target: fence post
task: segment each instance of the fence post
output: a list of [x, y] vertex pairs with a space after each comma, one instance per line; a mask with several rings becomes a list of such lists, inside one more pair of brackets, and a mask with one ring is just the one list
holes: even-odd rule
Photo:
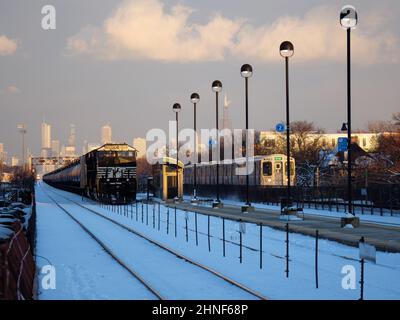
[[[360, 288], [360, 299], [361, 301], [364, 300], [364, 275], [365, 261], [363, 257], [360, 261], [361, 265], [361, 271]], [[364, 243], [365, 242], [365, 238], [363, 236], [360, 241], [360, 243]]]
[[160, 221], [161, 217], [160, 212], [160, 203], [158, 203], [158, 231], [160, 231]]
[[175, 239], [177, 236], [177, 208], [175, 205], [174, 212], [174, 217], [175, 233]]
[[155, 229], [155, 203], [153, 203], [153, 229]]
[[318, 267], [318, 253], [319, 247], [318, 249], [319, 241], [319, 232], [320, 231], [316, 230], [316, 235], [315, 252], [315, 268], [316, 286], [317, 290], [319, 287]]
[[226, 257], [226, 253], [225, 240], [225, 219], [223, 216], [222, 220], [222, 224], [223, 240], [223, 257]]
[[286, 227], [286, 277], [289, 278], [289, 225], [287, 222]]
[[167, 209], [167, 236], [169, 233], [169, 206]]
[[198, 232], [197, 217], [197, 212], [195, 212], [195, 232], [196, 242], [196, 246], [198, 246]]
[[260, 251], [260, 269], [264, 268], [263, 267], [263, 259], [262, 261], [263, 255], [263, 237], [262, 239], [263, 235], [263, 225], [261, 222], [260, 227], [260, 243], [259, 241], [260, 245], [259, 247]]
[[142, 210], [142, 223], [144, 223], [144, 210], [143, 205], [144, 207], [143, 201], [141, 206]]
[[208, 248], [209, 252], [211, 252], [211, 248], [210, 237], [210, 215], [208, 215]]
[[239, 256], [240, 264], [242, 264], [242, 258], [243, 260], [242, 251], [242, 239], [243, 241], [242, 236], [243, 238], [242, 231], [242, 220], [239, 220], [239, 228], [240, 244], [240, 254]]
[[148, 219], [149, 221], [148, 213], [148, 209], [149, 205], [150, 204], [146, 203], [146, 226], [148, 226]]
[[186, 242], [188, 242], [188, 213], [189, 212], [185, 211], [185, 220], [186, 236]]

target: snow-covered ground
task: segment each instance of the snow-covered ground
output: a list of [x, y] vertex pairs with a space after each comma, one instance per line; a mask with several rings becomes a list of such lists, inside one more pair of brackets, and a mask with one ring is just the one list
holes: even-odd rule
[[[43, 191], [43, 187], [37, 187], [36, 192], [37, 214], [37, 235], [36, 258], [38, 270], [38, 299], [44, 300], [65, 299], [153, 299], [154, 295], [145, 288], [124, 269], [113, 261], [107, 253], [85, 233], [79, 226], [51, 201]], [[50, 264], [56, 268], [56, 288], [45, 290], [41, 284], [46, 274], [41, 273], [42, 267]]]
[[[160, 230], [158, 230], [158, 206], [143, 206], [143, 224], [141, 204], [136, 212], [136, 206], [129, 207], [129, 213], [124, 215], [116, 213], [87, 199], [82, 202], [80, 197], [75, 195], [56, 190], [55, 192], [80, 203], [106, 216], [146, 235], [216, 270], [273, 299], [358, 299], [360, 295], [360, 288], [358, 282], [360, 278], [360, 264], [358, 258], [358, 249], [326, 240], [319, 240], [319, 289], [315, 289], [315, 270], [314, 266], [315, 238], [290, 233], [290, 271], [288, 280], [285, 274], [286, 265], [285, 258], [286, 252], [285, 233], [264, 226], [262, 239], [263, 245], [263, 270], [259, 268], [260, 253], [259, 248], [259, 227], [252, 224], [246, 224], [245, 231], [243, 235], [243, 263], [239, 264], [239, 226], [236, 222], [226, 221], [226, 257], [222, 257], [222, 219], [210, 216], [211, 244], [211, 252], [209, 252], [207, 231], [208, 227], [208, 217], [197, 213], [198, 233], [199, 246], [195, 242], [195, 214], [191, 212], [186, 213], [177, 209], [177, 235], [175, 239], [174, 219], [175, 211], [160, 205]], [[365, 274], [365, 299], [400, 299], [400, 254], [393, 254], [377, 252], [377, 264], [366, 263]], [[345, 290], [342, 286], [342, 282], [345, 276], [341, 271], [348, 266], [354, 267], [356, 271], [356, 290]], [[173, 267], [166, 262], [163, 267], [168, 270]], [[186, 239], [186, 218], [188, 225], [188, 243]], [[169, 214], [169, 234], [167, 234], [167, 222]], [[147, 252], [143, 252], [141, 257], [145, 258]], [[112, 233], [110, 237], [120, 237]], [[155, 220], [153, 229], [153, 215]]]
[[[50, 188], [43, 185], [37, 189], [39, 199], [45, 198], [44, 190], [98, 238], [120, 259], [127, 265], [136, 272], [165, 298], [170, 299], [225, 299], [242, 300], [255, 299], [255, 297], [239, 288], [235, 287], [212, 274], [189, 263], [99, 216], [79, 207], [49, 190]], [[109, 298], [114, 299], [121, 298], [139, 299], [148, 298], [148, 294], [143, 296], [144, 287], [139, 285], [130, 278], [121, 279], [121, 269], [116, 262], [104, 261], [94, 261], [90, 258], [99, 251], [92, 239], [87, 237], [74, 221], [57, 208], [50, 204], [52, 213], [57, 215], [56, 219], [63, 218], [68, 221], [47, 219], [43, 214], [50, 211], [43, 208], [43, 203], [39, 200], [37, 212], [41, 212], [38, 224], [46, 227], [46, 231], [41, 228], [40, 233], [56, 241], [43, 241], [43, 236], [38, 247], [38, 254], [44, 256], [52, 262], [56, 268], [57, 274], [57, 290], [42, 290], [41, 298], [68, 298], [72, 299]], [[76, 232], [67, 231], [69, 223], [78, 228]], [[49, 231], [55, 223], [59, 227]], [[71, 246], [76, 248], [66, 250], [66, 246]], [[108, 282], [115, 278], [115, 281]]]

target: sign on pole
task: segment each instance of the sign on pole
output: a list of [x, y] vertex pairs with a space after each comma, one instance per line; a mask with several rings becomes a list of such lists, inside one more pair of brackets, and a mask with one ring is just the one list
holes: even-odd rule
[[276, 130], [278, 133], [282, 133], [285, 132], [286, 128], [286, 126], [282, 123], [280, 123], [276, 125]]
[[360, 259], [363, 259], [371, 262], [375, 264], [376, 264], [376, 248], [373, 246], [364, 242], [360, 242], [359, 245], [359, 253]]
[[344, 152], [348, 150], [348, 138], [339, 138], [338, 141], [338, 151], [340, 152]]

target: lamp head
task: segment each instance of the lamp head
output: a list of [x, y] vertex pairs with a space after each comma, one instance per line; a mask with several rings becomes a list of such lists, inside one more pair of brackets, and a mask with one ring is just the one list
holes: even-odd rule
[[173, 106], [173, 110], [175, 113], [179, 113], [181, 110], [181, 105], [179, 103], [175, 103]]
[[355, 29], [358, 23], [358, 14], [356, 10], [353, 6], [348, 5], [344, 7], [343, 7], [340, 14], [340, 23], [343, 28], [348, 29]]
[[197, 93], [193, 93], [190, 98], [191, 102], [194, 104], [199, 102], [200, 100], [200, 95]]
[[221, 81], [217, 80], [212, 83], [212, 88], [213, 92], [216, 92], [217, 93], [222, 91], [222, 85]]
[[251, 65], [249, 64], [244, 64], [241, 68], [241, 76], [244, 78], [248, 78], [252, 77], [253, 73], [253, 69]]
[[294, 45], [289, 41], [285, 41], [281, 43], [280, 48], [280, 55], [285, 58], [289, 58], [293, 56], [294, 54]]

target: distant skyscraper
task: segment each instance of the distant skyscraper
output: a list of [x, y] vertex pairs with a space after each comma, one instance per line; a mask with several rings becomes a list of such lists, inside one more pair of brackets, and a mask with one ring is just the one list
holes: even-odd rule
[[14, 156], [11, 158], [11, 166], [14, 167], [18, 166], [19, 162], [19, 161], [18, 157]]
[[65, 149], [65, 155], [71, 157], [75, 157], [76, 155], [76, 131], [75, 126], [76, 125], [72, 124], [70, 126], [70, 132], [68, 140], [68, 145]]
[[225, 94], [224, 99], [223, 117], [222, 122], [222, 129], [232, 129], [232, 122], [229, 115], [229, 108], [231, 104], [231, 101], [228, 100], [228, 98], [227, 94]]
[[112, 130], [111, 126], [107, 124], [108, 125], [106, 125], [102, 127], [101, 142], [102, 145], [113, 142], [112, 141]]
[[0, 143], [0, 164], [5, 163], [7, 160], [7, 153], [5, 151], [3, 143]]
[[60, 155], [60, 141], [58, 140], [52, 140], [51, 145], [51, 153], [52, 157], [59, 157]]
[[138, 152], [137, 156], [138, 158], [147, 156], [146, 155], [147, 149], [147, 144], [146, 139], [142, 138], [137, 138], [133, 139], [133, 146]]
[[43, 122], [41, 126], [42, 144], [42, 149], [51, 149], [51, 125], [47, 124], [48, 123]]

